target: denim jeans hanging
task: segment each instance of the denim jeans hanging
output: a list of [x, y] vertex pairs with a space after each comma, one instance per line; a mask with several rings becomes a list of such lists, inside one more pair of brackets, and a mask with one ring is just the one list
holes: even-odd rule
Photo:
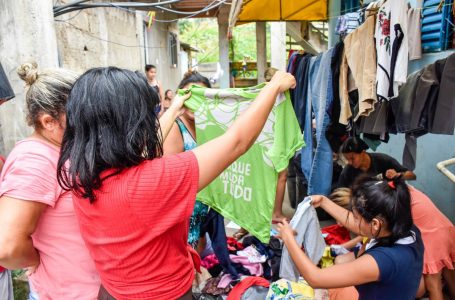
[[[308, 181], [308, 195], [321, 194], [328, 195], [331, 190], [332, 173], [333, 169], [332, 150], [329, 143], [326, 138], [325, 133], [330, 122], [330, 118], [327, 110], [330, 106], [333, 98], [332, 78], [331, 67], [330, 69], [333, 48], [311, 60], [309, 70], [308, 93], [305, 118], [304, 136], [306, 147], [302, 148], [302, 170]], [[312, 124], [313, 114], [316, 122], [316, 137], [315, 139], [316, 145], [313, 153], [313, 147]]]

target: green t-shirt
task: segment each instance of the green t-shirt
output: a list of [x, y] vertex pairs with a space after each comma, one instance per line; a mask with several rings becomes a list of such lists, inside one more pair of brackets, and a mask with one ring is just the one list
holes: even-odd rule
[[[287, 168], [289, 160], [304, 144], [302, 134], [289, 97], [289, 93], [287, 92], [277, 97], [276, 102], [260, 135], [252, 147], [208, 186], [198, 193], [197, 199], [208, 205], [247, 230], [264, 243], [269, 242], [271, 221], [274, 206], [278, 173]], [[202, 144], [225, 133], [237, 117], [250, 106], [265, 84], [261, 84], [255, 87], [230, 89], [210, 89], [192, 85], [191, 90], [192, 96], [184, 104], [195, 113], [197, 144]]]

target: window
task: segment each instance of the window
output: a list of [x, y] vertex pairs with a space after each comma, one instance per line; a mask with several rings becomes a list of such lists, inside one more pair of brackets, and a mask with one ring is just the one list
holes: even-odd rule
[[453, 47], [452, 42], [452, 37], [454, 29], [453, 16], [452, 17], [453, 0], [445, 0], [443, 4], [442, 9], [438, 12], [438, 6], [441, 0], [423, 0], [422, 21], [422, 47], [424, 52], [428, 52], [443, 51]]
[[169, 33], [168, 43], [169, 49], [169, 53], [171, 65], [171, 67], [177, 67], [178, 63], [178, 47], [177, 35], [173, 33]]

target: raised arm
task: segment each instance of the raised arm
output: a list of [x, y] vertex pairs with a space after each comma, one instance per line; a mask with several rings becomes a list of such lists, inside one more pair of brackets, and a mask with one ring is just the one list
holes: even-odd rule
[[369, 255], [363, 255], [359, 258], [351, 262], [334, 266], [329, 268], [321, 269], [314, 265], [295, 240], [292, 229], [287, 222], [284, 220], [276, 226], [280, 233], [280, 237], [286, 245], [291, 257], [299, 272], [305, 279], [312, 288], [337, 288], [363, 284], [370, 282], [378, 281], [380, 273], [379, 268], [374, 258]]
[[274, 105], [277, 95], [291, 88], [295, 87], [295, 78], [290, 74], [283, 72], [277, 72], [270, 82], [265, 86], [252, 104], [233, 124], [223, 135], [194, 149], [193, 151], [198, 161], [199, 167], [199, 191], [206, 186], [239, 157], [247, 151], [254, 143], [261, 131]]
[[178, 95], [177, 95], [172, 102], [168, 110], [161, 116], [159, 120], [162, 133], [163, 141], [164, 142], [168, 136], [169, 133], [173, 127], [176, 119], [181, 113], [184, 101], [185, 101], [192, 95], [189, 93], [182, 96]]
[[338, 222], [345, 227], [350, 231], [359, 235], [361, 235], [359, 228], [359, 224], [354, 218], [353, 214], [348, 210], [336, 204], [332, 201], [326, 197], [321, 195], [311, 195], [312, 203], [313, 207], [320, 207], [326, 211], [329, 214]]

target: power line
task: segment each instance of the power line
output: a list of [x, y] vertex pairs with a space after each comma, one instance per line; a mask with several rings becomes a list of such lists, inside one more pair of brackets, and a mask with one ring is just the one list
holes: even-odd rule
[[[139, 48], [158, 49], [166, 49], [169, 47], [153, 47], [142, 45], [127, 45], [117, 42], [101, 38], [92, 34], [91, 34], [83, 29], [65, 20], [60, 20], [60, 22], [65, 23], [69, 25], [78, 30], [84, 34], [98, 40], [109, 43], [129, 48]], [[171, 44], [171, 47], [175, 46], [177, 44]]]

